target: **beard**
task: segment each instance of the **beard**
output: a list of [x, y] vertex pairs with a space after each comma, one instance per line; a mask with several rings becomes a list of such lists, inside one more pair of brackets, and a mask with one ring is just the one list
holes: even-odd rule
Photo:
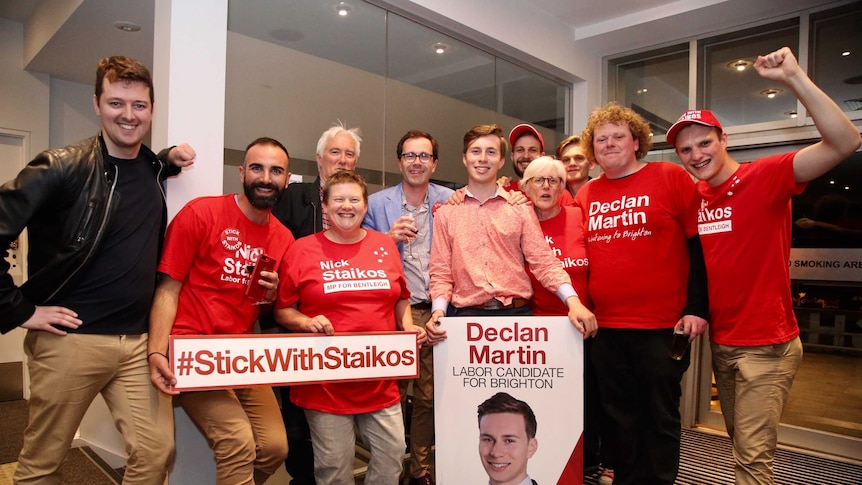
[[521, 170], [518, 164], [519, 163], [517, 163], [513, 161], [512, 166], [513, 164], [513, 169], [518, 178], [523, 178], [524, 170]]
[[[273, 184], [268, 184], [260, 182], [254, 182], [250, 184], [243, 184], [244, 194], [253, 206], [258, 209], [271, 209], [278, 201], [281, 197], [284, 189], [279, 189], [279, 187]], [[258, 188], [271, 189], [275, 192], [270, 196], [260, 196], [254, 190]]]

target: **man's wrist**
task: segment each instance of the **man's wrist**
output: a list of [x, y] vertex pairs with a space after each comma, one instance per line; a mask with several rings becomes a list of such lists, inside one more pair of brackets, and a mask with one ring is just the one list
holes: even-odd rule
[[156, 355], [161, 356], [165, 358], [166, 360], [170, 361], [170, 360], [166, 353], [161, 352], [157, 351], [152, 351], [154, 352], [149, 352], [147, 355], [147, 360], [149, 361], [151, 356]]

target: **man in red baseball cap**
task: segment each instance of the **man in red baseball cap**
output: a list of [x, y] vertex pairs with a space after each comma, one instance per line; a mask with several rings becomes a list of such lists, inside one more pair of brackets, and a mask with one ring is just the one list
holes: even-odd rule
[[513, 169], [517, 177], [510, 179], [506, 177], [501, 178], [502, 186], [508, 191], [520, 191], [518, 185], [519, 179], [523, 177], [524, 171], [532, 160], [545, 155], [544, 148], [544, 140], [542, 135], [536, 128], [529, 124], [524, 123], [516, 126], [512, 129], [509, 135], [509, 142], [512, 148], [511, 153], [512, 163]]
[[[517, 191], [522, 192], [518, 184], [523, 175], [526, 168], [535, 159], [545, 155], [544, 147], [545, 149], [544, 139], [541, 133], [534, 126], [525, 123], [514, 126], [509, 135], [509, 141], [512, 148], [511, 153], [513, 169], [518, 177], [511, 179], [507, 177], [502, 177], [498, 182], [506, 191]], [[565, 190], [560, 200], [560, 206], [573, 205], [573, 197]]]
[[719, 136], [723, 133], [723, 129], [719, 121], [710, 110], [688, 110], [674, 123], [668, 131], [666, 137], [668, 143], [674, 145], [677, 134], [684, 128], [694, 124], [718, 129]]
[[523, 177], [524, 171], [531, 161], [541, 156], [545, 156], [544, 145], [544, 140], [542, 135], [536, 128], [529, 124], [519, 124], [512, 129], [509, 135], [509, 140], [512, 147], [511, 155], [514, 170], [519, 178]]
[[699, 180], [697, 187], [699, 200], [698, 227], [706, 265], [711, 321], [709, 328], [713, 365], [723, 417], [734, 448], [736, 484], [773, 484], [773, 459], [777, 441], [777, 428], [795, 375], [802, 358], [802, 349], [791, 297], [789, 272], [791, 197], [802, 192], [808, 182], [822, 175], [852, 155], [860, 145], [859, 132], [843, 111], [802, 71], [790, 49], [785, 47], [755, 60], [755, 68], [761, 77], [783, 84], [792, 91], [807, 109], [822, 137], [821, 141], [799, 151], [765, 157], [742, 165], [728, 154], [727, 136], [715, 115], [709, 110], [686, 111], [669, 129], [666, 140], [673, 145], [685, 169]]

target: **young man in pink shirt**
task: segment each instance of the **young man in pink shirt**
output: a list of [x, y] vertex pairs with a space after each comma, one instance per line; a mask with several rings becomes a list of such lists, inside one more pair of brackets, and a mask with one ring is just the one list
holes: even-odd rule
[[434, 344], [446, 338], [446, 332], [438, 326], [439, 318], [446, 316], [471, 316], [532, 315], [527, 301], [532, 295], [530, 280], [525, 269], [525, 261], [538, 280], [547, 288], [558, 295], [566, 304], [570, 321], [586, 337], [596, 334], [595, 316], [580, 302], [569, 278], [545, 241], [535, 213], [529, 204], [509, 204], [509, 194], [496, 184], [497, 174], [504, 164], [507, 145], [499, 125], [476, 125], [464, 135], [463, 161], [468, 173], [468, 183], [464, 203], [444, 206], [437, 211], [433, 224], [434, 238], [430, 261], [432, 313], [426, 327], [429, 343]]

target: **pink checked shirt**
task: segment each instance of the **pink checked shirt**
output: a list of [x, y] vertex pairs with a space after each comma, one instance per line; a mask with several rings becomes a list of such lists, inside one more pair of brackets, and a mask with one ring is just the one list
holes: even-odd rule
[[569, 278], [545, 240], [532, 206], [528, 204], [511, 205], [508, 201], [508, 194], [500, 188], [495, 195], [482, 203], [467, 191], [464, 203], [456, 205], [445, 205], [437, 211], [434, 219], [433, 238], [430, 265], [430, 293], [434, 309], [444, 309], [448, 302], [459, 308], [481, 305], [495, 298], [508, 306], [514, 297], [528, 298], [532, 296], [531, 284], [524, 265], [526, 261], [538, 280], [544, 286], [564, 299], [576, 294]]

